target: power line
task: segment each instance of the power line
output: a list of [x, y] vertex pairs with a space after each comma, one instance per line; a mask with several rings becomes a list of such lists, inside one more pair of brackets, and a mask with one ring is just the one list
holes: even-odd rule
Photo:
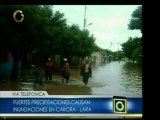
[[[104, 37], [107, 32], [105, 28], [104, 30], [104, 26], [98, 25], [99, 26], [95, 29], [99, 29], [104, 35]], [[88, 15], [92, 18], [94, 18], [94, 16], [89, 8], [87, 10], [89, 14]], [[112, 40], [109, 41], [111, 41], [110, 48], [111, 49], [113, 45], [112, 42]], [[106, 37], [107, 39], [107, 36]]]
[[[74, 16], [74, 19], [76, 19], [77, 22], [79, 19], [77, 16], [77, 14], [73, 14], [73, 12], [76, 12], [70, 8], [68, 8], [68, 12], [67, 15], [70, 14], [70, 16]], [[57, 9], [56, 10], [54, 5], [54, 13], [55, 11], [59, 11], [63, 13], [64, 13], [65, 17], [68, 19], [66, 19], [69, 23], [73, 24], [77, 24], [79, 23], [70, 22], [72, 21], [68, 20], [69, 19], [66, 15], [64, 11]], [[53, 8], [52, 7], [52, 9], [53, 9]], [[75, 16], [76, 16], [77, 17], [75, 17]]]
[[67, 21], [73, 24], [76, 24], [68, 20]]

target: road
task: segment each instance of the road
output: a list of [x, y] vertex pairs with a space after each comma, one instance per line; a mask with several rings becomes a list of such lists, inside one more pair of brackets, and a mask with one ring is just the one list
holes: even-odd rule
[[1, 90], [46, 90], [49, 94], [56, 95], [96, 95], [117, 96], [132, 96], [136, 97], [138, 96], [142, 96], [142, 70], [134, 65], [123, 62], [118, 63], [120, 62], [115, 61], [115, 62], [106, 63], [99, 66], [92, 66], [92, 74], [93, 72], [92, 78], [90, 78], [87, 86], [86, 87], [82, 81], [82, 76], [79, 75], [80, 71], [77, 69], [71, 69], [71, 76], [68, 84], [62, 83], [62, 77], [59, 75], [54, 75], [53, 73], [53, 80], [51, 81], [44, 81], [44, 86], [42, 87], [38, 85], [35, 87], [33, 87], [33, 77], [29, 76], [24, 80], [19, 80], [17, 84], [13, 83], [3, 84], [3, 86], [1, 86]]

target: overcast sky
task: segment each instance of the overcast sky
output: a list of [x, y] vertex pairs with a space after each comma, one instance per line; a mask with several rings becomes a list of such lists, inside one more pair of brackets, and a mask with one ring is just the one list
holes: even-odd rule
[[[121, 44], [127, 41], [129, 37], [138, 37], [142, 36], [142, 35], [139, 30], [128, 30], [128, 25], [131, 18], [131, 15], [133, 12], [138, 6], [139, 5], [87, 5], [86, 14], [86, 18], [87, 20], [85, 29], [87, 29], [89, 30], [91, 34], [93, 34], [96, 39], [96, 41], [95, 41], [98, 46], [105, 49], [110, 49], [113, 51], [117, 51], [119, 47], [120, 50], [121, 48], [122, 47], [118, 44]], [[53, 12], [58, 11], [62, 12], [66, 16], [64, 16], [68, 21], [67, 20], [68, 25], [76, 24], [79, 25], [80, 29], [83, 29], [85, 5], [54, 5], [53, 8]], [[91, 23], [93, 24], [91, 25], [87, 25]]]

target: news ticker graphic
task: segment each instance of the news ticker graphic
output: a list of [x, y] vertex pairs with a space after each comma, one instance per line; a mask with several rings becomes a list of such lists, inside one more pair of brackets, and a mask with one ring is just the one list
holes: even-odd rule
[[102, 114], [109, 114], [113, 113], [120, 114], [142, 114], [142, 97], [136, 97], [138, 98], [132, 97], [127, 97], [116, 96], [112, 97], [98, 96], [82, 96], [78, 95], [74, 96], [70, 95], [62, 95], [64, 96], [56, 95], [48, 95], [47, 92], [43, 91], [1, 91], [0, 94], [0, 113], [3, 114], [16, 114], [14, 113], [23, 114], [27, 114], [27, 115], [32, 113], [39, 114], [87, 114], [97, 114], [95, 113]]

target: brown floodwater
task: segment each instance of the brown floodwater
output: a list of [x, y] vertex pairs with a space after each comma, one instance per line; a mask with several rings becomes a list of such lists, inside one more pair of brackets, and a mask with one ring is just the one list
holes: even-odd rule
[[39, 85], [33, 86], [33, 78], [30, 74], [30, 72], [27, 72], [27, 75], [23, 76], [23, 79], [21, 78], [16, 81], [12, 82], [6, 81], [2, 81], [0, 87], [0, 91], [7, 90], [17, 90], [30, 91], [34, 90], [36, 91], [40, 90], [44, 90], [48, 92], [48, 94], [55, 95], [99, 95], [114, 96], [118, 95], [127, 96], [142, 96], [142, 70], [131, 63], [121, 62], [120, 63], [116, 61], [117, 62], [113, 62], [102, 64], [98, 66], [92, 66], [92, 78], [89, 78], [89, 81], [87, 86], [83, 85], [82, 78], [79, 73], [80, 73], [79, 69], [72, 69], [71, 67], [71, 76], [68, 84], [62, 83], [62, 76], [53, 74], [53, 80], [51, 81], [44, 81], [44, 85], [43, 87]]

